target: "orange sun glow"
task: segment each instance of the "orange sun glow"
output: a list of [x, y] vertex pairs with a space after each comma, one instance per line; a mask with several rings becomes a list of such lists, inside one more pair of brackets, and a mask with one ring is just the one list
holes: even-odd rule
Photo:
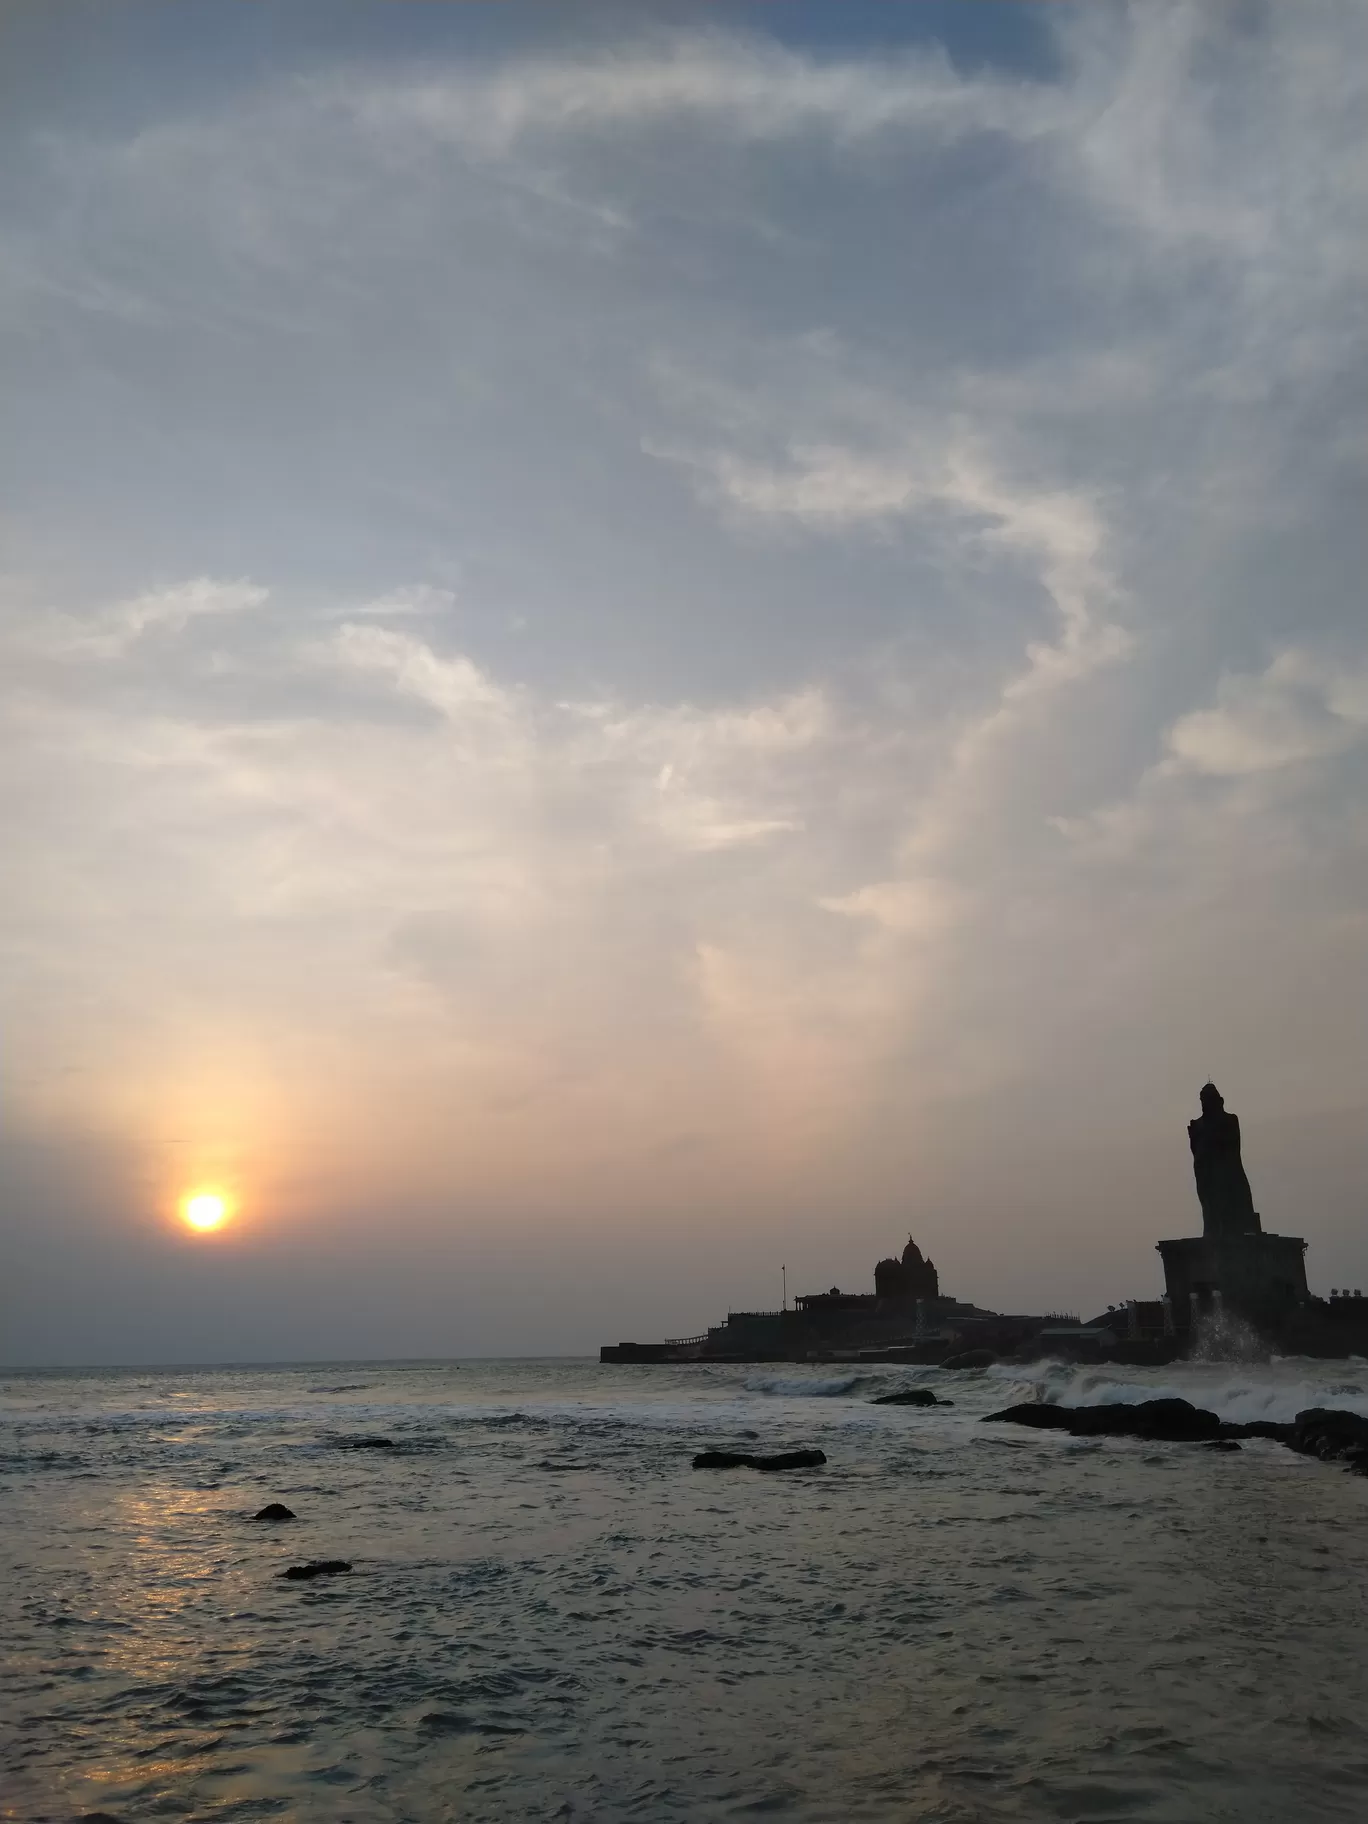
[[180, 1211], [183, 1221], [193, 1230], [204, 1232], [216, 1230], [223, 1226], [231, 1213], [229, 1199], [223, 1194], [215, 1190], [196, 1190], [181, 1200]]

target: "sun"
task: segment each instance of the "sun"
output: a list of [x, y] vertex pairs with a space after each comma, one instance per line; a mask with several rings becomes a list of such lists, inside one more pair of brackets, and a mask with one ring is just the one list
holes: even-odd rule
[[191, 1229], [201, 1232], [209, 1232], [221, 1228], [231, 1213], [230, 1201], [224, 1194], [216, 1190], [201, 1189], [188, 1194], [181, 1200], [180, 1211], [183, 1220]]

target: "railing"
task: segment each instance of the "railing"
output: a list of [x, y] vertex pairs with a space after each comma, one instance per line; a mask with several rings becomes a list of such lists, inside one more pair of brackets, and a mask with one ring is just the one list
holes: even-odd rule
[[679, 1339], [665, 1339], [665, 1347], [676, 1348], [701, 1345], [707, 1341], [707, 1332], [700, 1335]]
[[733, 1311], [729, 1309], [727, 1316], [728, 1323], [737, 1318], [743, 1319], [768, 1318], [786, 1315], [785, 1311], [780, 1310], [752, 1311]]

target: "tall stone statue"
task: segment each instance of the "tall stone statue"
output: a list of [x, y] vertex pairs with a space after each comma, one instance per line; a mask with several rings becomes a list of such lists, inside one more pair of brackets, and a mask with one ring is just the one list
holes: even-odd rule
[[1261, 1223], [1253, 1204], [1251, 1188], [1241, 1160], [1241, 1137], [1238, 1117], [1226, 1110], [1223, 1099], [1213, 1082], [1208, 1082], [1200, 1092], [1202, 1116], [1188, 1124], [1197, 1192], [1203, 1213], [1204, 1235], [1210, 1239], [1261, 1233]]
[[1197, 1189], [1203, 1213], [1203, 1234], [1161, 1241], [1157, 1245], [1164, 1262], [1166, 1295], [1177, 1335], [1190, 1337], [1205, 1316], [1221, 1311], [1236, 1313], [1267, 1336], [1275, 1336], [1308, 1300], [1304, 1238], [1264, 1233], [1242, 1163], [1240, 1125], [1210, 1081], [1201, 1090], [1202, 1116], [1187, 1124]]

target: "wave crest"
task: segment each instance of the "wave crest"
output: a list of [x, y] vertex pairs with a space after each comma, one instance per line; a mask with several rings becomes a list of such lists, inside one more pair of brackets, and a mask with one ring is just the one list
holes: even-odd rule
[[1295, 1357], [1260, 1365], [1175, 1363], [1146, 1380], [1126, 1379], [1124, 1370], [1047, 1361], [1026, 1365], [999, 1365], [988, 1372], [1001, 1382], [1032, 1388], [1040, 1401], [1070, 1407], [1133, 1404], [1158, 1398], [1181, 1398], [1235, 1423], [1263, 1420], [1287, 1423], [1300, 1411], [1329, 1404], [1368, 1416], [1368, 1378], [1344, 1374], [1342, 1363], [1332, 1379], [1325, 1364]]
[[745, 1391], [775, 1397], [801, 1398], [846, 1396], [871, 1383], [871, 1377], [866, 1374], [851, 1372], [846, 1374], [821, 1378], [795, 1375], [763, 1375], [750, 1378], [745, 1382]]

